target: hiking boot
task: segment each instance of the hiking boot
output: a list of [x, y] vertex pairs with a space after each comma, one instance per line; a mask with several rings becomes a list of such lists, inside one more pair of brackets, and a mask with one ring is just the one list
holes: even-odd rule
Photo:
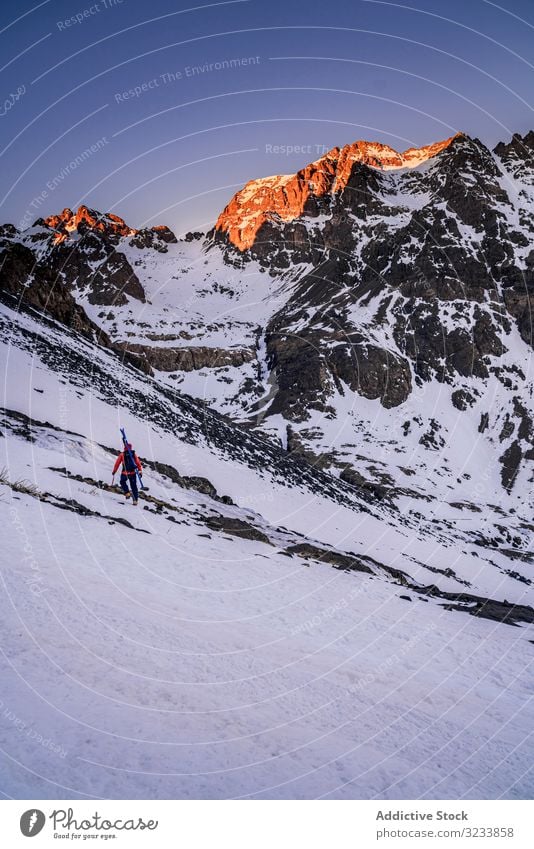
[[125, 499], [129, 499], [131, 497], [131, 493], [127, 492], [129, 493], [125, 493]]

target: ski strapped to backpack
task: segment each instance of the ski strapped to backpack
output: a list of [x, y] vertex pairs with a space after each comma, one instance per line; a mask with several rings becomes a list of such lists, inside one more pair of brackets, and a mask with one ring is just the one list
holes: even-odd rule
[[144, 486], [141, 475], [137, 467], [132, 451], [128, 446], [128, 441], [125, 433], [125, 429], [121, 427], [120, 431], [122, 436], [124, 447], [125, 452], [127, 452], [131, 461], [133, 468], [134, 469], [139, 482], [140, 489], [146, 491], [148, 490], [148, 487]]

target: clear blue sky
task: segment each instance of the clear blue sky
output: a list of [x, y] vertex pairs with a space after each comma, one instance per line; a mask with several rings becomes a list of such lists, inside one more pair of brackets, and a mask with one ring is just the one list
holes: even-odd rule
[[[218, 3], [124, 0], [51, 0], [36, 2], [4, 0], [0, 12], [2, 98], [0, 112], [0, 221], [25, 222], [81, 203], [121, 215], [133, 226], [166, 222], [178, 232], [207, 228], [237, 188], [253, 177], [293, 172], [329, 148], [362, 138], [382, 141], [399, 149], [429, 143], [462, 130], [491, 144], [534, 127], [534, 2], [530, 0], [406, 0], [402, 3], [347, 0], [320, 3], [303, 0], [241, 0]], [[137, 86], [142, 91], [136, 96], [124, 94]], [[280, 146], [296, 148], [288, 156]]]

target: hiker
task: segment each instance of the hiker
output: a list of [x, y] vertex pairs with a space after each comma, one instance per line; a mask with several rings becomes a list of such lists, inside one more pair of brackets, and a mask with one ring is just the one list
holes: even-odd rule
[[[132, 447], [131, 443], [125, 442], [123, 451], [119, 455], [115, 463], [112, 474], [112, 486], [114, 483], [114, 477], [120, 465], [122, 464], [120, 480], [120, 485], [126, 499], [133, 495], [132, 504], [137, 506], [138, 500], [138, 492], [136, 468], [141, 479], [142, 475], [142, 465], [140, 461]], [[132, 489], [130, 494], [129, 486]]]

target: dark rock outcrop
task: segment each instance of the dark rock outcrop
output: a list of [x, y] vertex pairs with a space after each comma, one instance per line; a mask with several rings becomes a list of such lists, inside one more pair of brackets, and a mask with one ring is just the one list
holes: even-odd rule
[[240, 366], [255, 359], [255, 350], [246, 348], [230, 349], [204, 346], [164, 347], [150, 346], [132, 343], [119, 343], [122, 350], [144, 357], [150, 366], [164, 372], [181, 371], [188, 372], [205, 368], [219, 368], [229, 366]]
[[294, 554], [306, 559], [310, 559], [330, 564], [335, 568], [346, 571], [352, 571], [373, 574], [372, 570], [368, 565], [358, 558], [354, 556], [327, 549], [308, 543], [299, 543], [286, 548], [287, 553]]
[[[13, 297], [15, 303], [24, 304], [42, 311], [91, 341], [116, 351], [120, 350], [103, 330], [90, 320], [83, 308], [77, 303], [70, 289], [52, 267], [43, 263], [36, 263], [34, 253], [22, 244], [11, 243], [0, 252], [0, 291]], [[133, 353], [121, 351], [122, 359], [146, 373], [150, 373], [150, 367], [144, 359]]]

